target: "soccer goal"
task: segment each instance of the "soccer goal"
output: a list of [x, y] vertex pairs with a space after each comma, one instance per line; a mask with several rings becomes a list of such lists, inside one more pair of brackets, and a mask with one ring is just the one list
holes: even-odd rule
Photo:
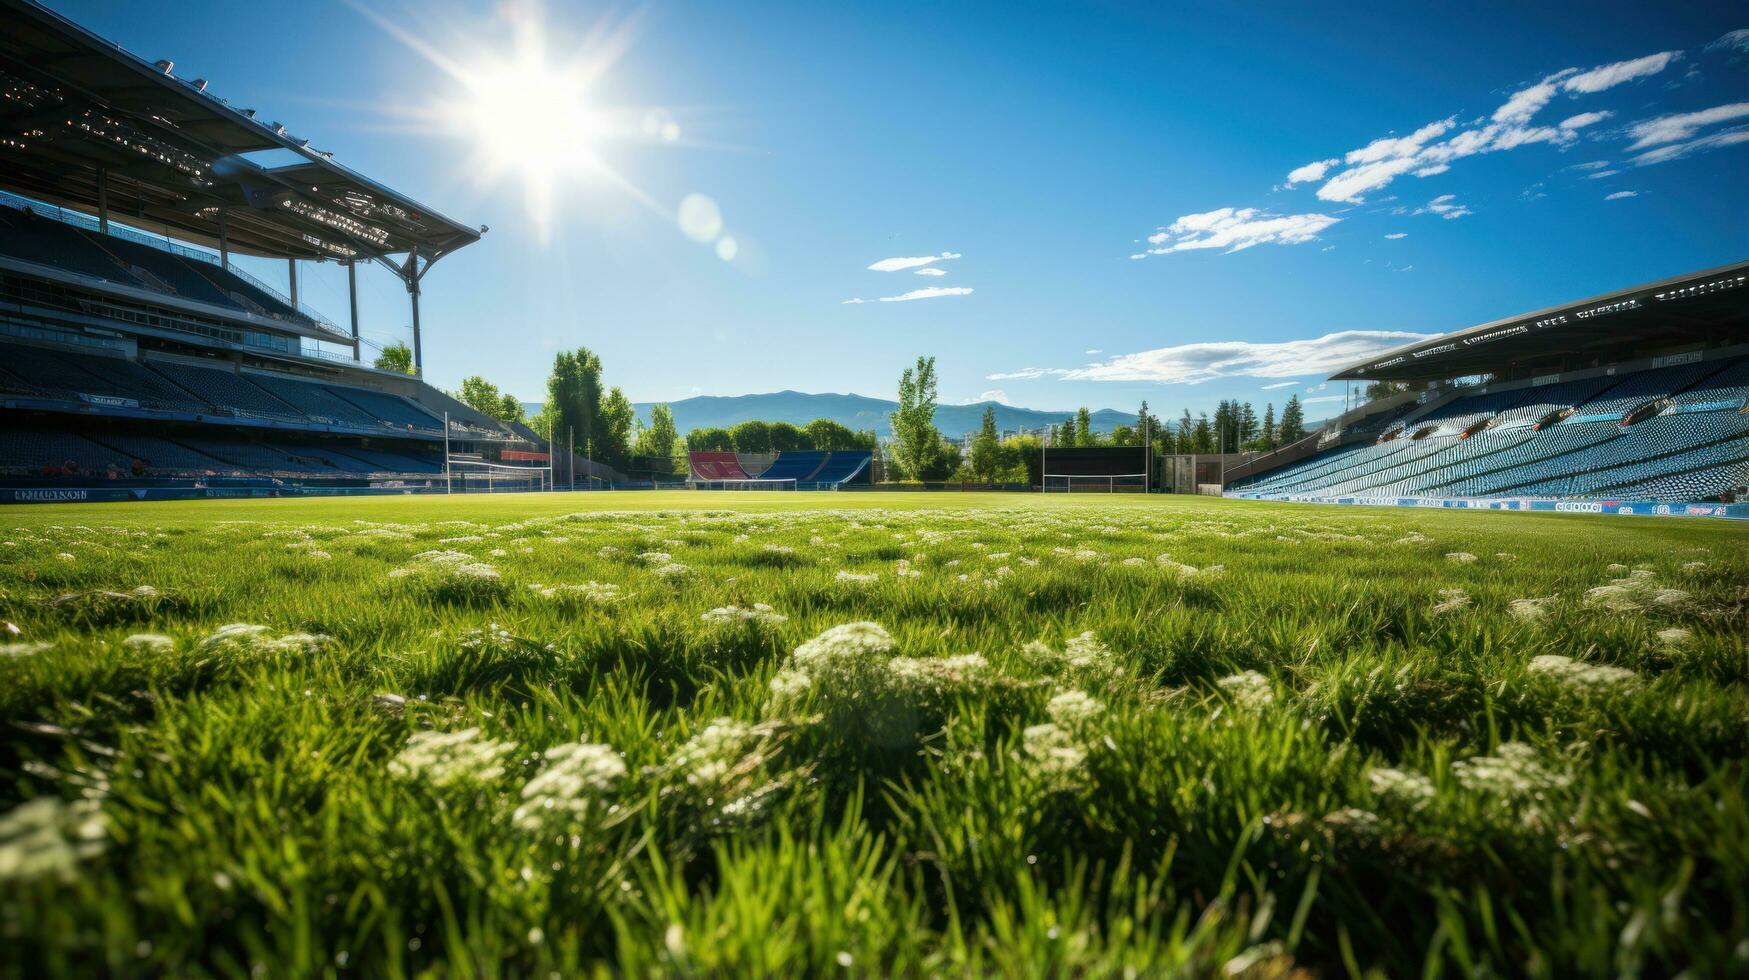
[[446, 460], [446, 481], [448, 493], [546, 492], [554, 489], [551, 463], [544, 466], [516, 466], [453, 455]]
[[1144, 493], [1147, 488], [1147, 473], [1096, 475], [1044, 474], [1043, 492]]
[[776, 491], [793, 491], [797, 489], [797, 480], [793, 478], [769, 479], [771, 480], [753, 479], [704, 480], [694, 482], [695, 489], [705, 490]]

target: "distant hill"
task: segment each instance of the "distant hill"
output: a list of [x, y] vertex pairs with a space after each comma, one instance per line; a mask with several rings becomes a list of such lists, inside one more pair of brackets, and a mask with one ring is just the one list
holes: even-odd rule
[[[729, 427], [746, 420], [782, 421], [800, 426], [820, 417], [829, 418], [854, 430], [872, 430], [882, 437], [891, 436], [890, 415], [898, 407], [895, 401], [851, 394], [786, 391], [738, 396], [698, 396], [669, 402], [680, 433], [703, 427]], [[1038, 428], [1071, 418], [1075, 413], [1036, 410], [991, 402], [981, 402], [964, 405], [938, 405], [935, 416], [936, 426], [950, 439], [978, 429], [986, 406], [995, 407], [998, 429]], [[1134, 425], [1135, 415], [1106, 408], [1092, 413], [1092, 429], [1106, 434], [1119, 424]], [[647, 425], [653, 403], [634, 404], [639, 419]], [[531, 416], [539, 411], [541, 403], [524, 403]]]

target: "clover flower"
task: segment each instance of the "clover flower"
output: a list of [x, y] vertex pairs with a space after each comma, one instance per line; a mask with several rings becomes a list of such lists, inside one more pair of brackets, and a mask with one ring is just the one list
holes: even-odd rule
[[1507, 742], [1498, 746], [1492, 756], [1484, 755], [1453, 763], [1451, 769], [1453, 776], [1460, 785], [1473, 791], [1510, 796], [1522, 796], [1565, 785], [1570, 781], [1568, 776], [1544, 764], [1533, 747], [1520, 742]]
[[1245, 708], [1255, 711], [1264, 709], [1275, 703], [1275, 693], [1267, 677], [1254, 670], [1247, 670], [1220, 679], [1217, 684], [1231, 696], [1236, 703]]
[[1546, 654], [1533, 658], [1527, 668], [1530, 673], [1552, 678], [1570, 688], [1581, 690], [1610, 689], [1637, 683], [1640, 678], [1633, 670], [1607, 665], [1585, 663], [1562, 655]]
[[626, 766], [620, 756], [608, 745], [579, 741], [549, 748], [540, 756], [546, 764], [521, 790], [522, 803], [512, 814], [513, 823], [525, 829], [537, 830], [557, 822], [582, 818], [595, 802], [611, 793], [626, 774]]
[[733, 604], [714, 608], [702, 614], [701, 618], [705, 623], [713, 625], [728, 625], [742, 623], [761, 625], [776, 625], [787, 621], [788, 617], [775, 611], [774, 607], [764, 603], [755, 603], [750, 609]]

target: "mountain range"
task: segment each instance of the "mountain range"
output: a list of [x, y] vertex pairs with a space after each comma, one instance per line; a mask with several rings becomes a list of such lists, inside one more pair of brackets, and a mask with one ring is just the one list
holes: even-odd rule
[[[829, 418], [855, 431], [872, 430], [882, 437], [891, 436], [890, 414], [898, 408], [895, 401], [851, 394], [788, 391], [732, 396], [696, 396], [667, 403], [674, 413], [676, 427], [682, 435], [696, 428], [714, 427], [728, 428], [747, 419], [789, 423], [800, 426], [819, 418]], [[958, 405], [938, 405], [935, 414], [936, 427], [950, 439], [978, 429], [986, 406], [995, 408], [998, 430], [1035, 429], [1074, 417], [1074, 412], [1036, 410], [987, 401]], [[1136, 415], [1111, 409], [1102, 409], [1091, 414], [1092, 430], [1106, 434], [1119, 424], [1134, 425]], [[654, 402], [633, 404], [639, 419], [647, 425]], [[531, 416], [540, 410], [540, 403], [524, 403]]]

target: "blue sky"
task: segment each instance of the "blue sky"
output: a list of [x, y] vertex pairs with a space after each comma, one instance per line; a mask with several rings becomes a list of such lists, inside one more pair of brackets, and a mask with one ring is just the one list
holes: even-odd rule
[[[1344, 4], [1339, 14], [1315, 5], [656, 3], [642, 6], [317, 0], [296, 4], [55, 0], [53, 6], [149, 59], [166, 58], [234, 104], [254, 107], [347, 164], [490, 234], [432, 269], [422, 306], [428, 379], [446, 388], [477, 372], [527, 400], [541, 399], [553, 350], [587, 344], [634, 401], [795, 388], [891, 397], [899, 371], [919, 354], [936, 354], [944, 402], [996, 396], [1026, 407], [1211, 408], [1217, 399], [1333, 398], [1318, 383], [1339, 364], [1396, 342], [1749, 256], [1749, 18], [1737, 4]], [[548, 63], [590, 67], [586, 81], [529, 97], [553, 122], [483, 155], [480, 136], [527, 116], [465, 94], [517, 48], [517, 25], [546, 48]], [[579, 152], [563, 117], [581, 106], [595, 122], [585, 150], [598, 165], [552, 178], [549, 206], [531, 210], [527, 188], [543, 154]], [[406, 296], [386, 273], [362, 277], [363, 331], [380, 342], [407, 336]], [[346, 313], [342, 269], [307, 265], [304, 295], [338, 322]], [[252, 268], [282, 283], [283, 263]]]

